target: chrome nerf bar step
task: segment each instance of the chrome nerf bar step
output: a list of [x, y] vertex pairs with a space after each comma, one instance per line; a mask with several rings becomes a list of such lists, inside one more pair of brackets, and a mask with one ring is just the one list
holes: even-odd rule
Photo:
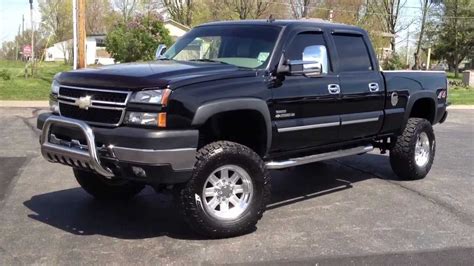
[[375, 148], [371, 145], [366, 146], [361, 146], [344, 150], [340, 150], [331, 152], [312, 155], [297, 158], [293, 158], [288, 160], [282, 161], [272, 161], [266, 162], [267, 169], [281, 169], [301, 165], [320, 161], [342, 157], [353, 155], [366, 153], [371, 151]]
[[[40, 139], [41, 151], [44, 158], [49, 161], [92, 170], [96, 171], [99, 174], [106, 177], [112, 177], [113, 173], [108, 169], [103, 167], [98, 156], [97, 150], [95, 142], [95, 137], [92, 130], [85, 122], [60, 116], [51, 116], [45, 121]], [[77, 147], [70, 147], [53, 143], [55, 139], [55, 136], [50, 134], [51, 127], [53, 124], [79, 128], [83, 133], [87, 142], [87, 151], [82, 144]]]

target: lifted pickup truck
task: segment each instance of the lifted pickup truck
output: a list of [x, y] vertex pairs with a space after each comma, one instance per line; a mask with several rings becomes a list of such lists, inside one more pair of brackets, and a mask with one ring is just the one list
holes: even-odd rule
[[376, 148], [390, 151], [390, 162], [394, 172], [402, 179], [421, 179], [429, 173], [435, 154], [435, 137], [432, 126], [445, 120], [447, 116], [447, 80], [444, 72], [380, 71], [374, 50], [365, 31], [357, 27], [311, 20], [293, 21], [262, 21], [212, 22], [196, 27], [176, 42], [156, 61], [66, 72], [56, 75], [52, 85], [51, 112], [39, 116], [37, 126], [43, 131], [40, 140], [42, 154], [46, 160], [71, 166], [78, 182], [88, 193], [99, 199], [127, 199], [137, 194], [147, 185], [157, 188], [173, 188], [185, 218], [196, 231], [210, 237], [230, 237], [251, 231], [262, 216], [270, 196], [270, 169], [281, 169], [338, 157], [367, 153]]

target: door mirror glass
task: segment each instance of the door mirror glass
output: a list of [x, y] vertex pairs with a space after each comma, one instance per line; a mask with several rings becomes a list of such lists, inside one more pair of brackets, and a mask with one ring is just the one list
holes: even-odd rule
[[319, 72], [319, 74], [326, 74], [328, 70], [328, 60], [326, 47], [323, 45], [311, 45], [313, 46], [308, 46], [303, 50], [302, 61], [307, 62], [316, 62], [314, 63], [305, 63], [302, 68], [306, 71], [312, 72], [311, 71], [312, 69], [316, 70], [318, 70], [314, 72]]
[[166, 52], [167, 48], [167, 46], [163, 44], [160, 44], [156, 50], [155, 55], [155, 59], [157, 60], [163, 57], [161, 56]]
[[285, 63], [288, 67], [288, 74], [291, 75], [298, 75], [313, 76], [317, 76], [322, 74], [321, 69], [322, 71], [321, 65], [319, 62], [313, 61], [293, 60], [289, 60]]

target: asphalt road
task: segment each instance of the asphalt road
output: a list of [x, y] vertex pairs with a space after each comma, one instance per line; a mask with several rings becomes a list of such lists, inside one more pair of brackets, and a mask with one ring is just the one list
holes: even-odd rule
[[436, 126], [437, 151], [434, 165], [427, 179], [416, 181], [399, 181], [391, 171], [387, 156], [374, 153], [303, 166], [289, 170], [272, 172], [273, 198], [256, 231], [247, 235], [230, 239], [212, 240], [203, 239], [193, 233], [180, 218], [171, 197], [165, 194], [156, 194], [149, 188], [132, 201], [124, 203], [95, 201], [79, 188], [68, 167], [48, 163], [39, 155], [38, 132], [34, 131], [35, 117], [39, 110], [20, 108], [0, 108], [0, 265], [25, 264], [180, 264], [203, 263], [311, 264], [328, 265], [353, 264], [416, 264], [420, 265], [459, 264], [472, 265], [474, 255], [474, 110], [451, 110], [447, 123]]

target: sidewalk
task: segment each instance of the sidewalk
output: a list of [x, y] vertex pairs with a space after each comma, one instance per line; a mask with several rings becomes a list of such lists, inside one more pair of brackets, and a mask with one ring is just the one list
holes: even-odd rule
[[[48, 108], [49, 106], [49, 102], [47, 101], [12, 101], [0, 100], [0, 108], [26, 108], [30, 107], [39, 108]], [[451, 105], [447, 108], [450, 109], [465, 109], [474, 110], [474, 105]]]
[[0, 100], [0, 108], [4, 107], [5, 108], [26, 108], [30, 107], [39, 108], [48, 108], [49, 106], [49, 102], [47, 101], [16, 101]]

